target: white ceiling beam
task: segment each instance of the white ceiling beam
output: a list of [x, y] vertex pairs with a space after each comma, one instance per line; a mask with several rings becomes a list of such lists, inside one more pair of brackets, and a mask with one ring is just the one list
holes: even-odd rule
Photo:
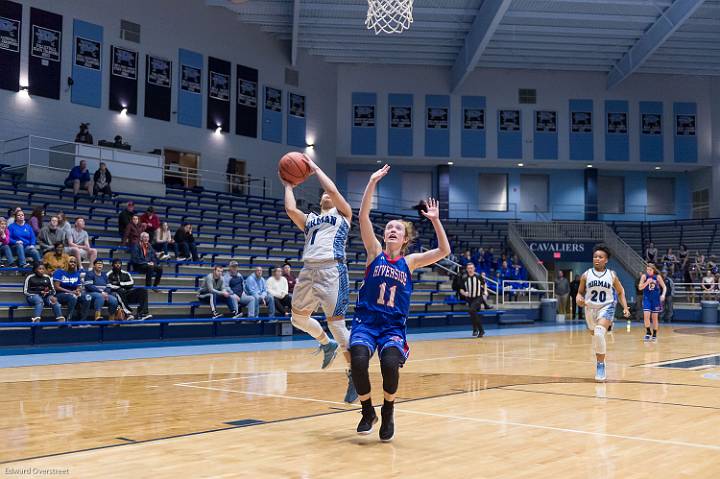
[[293, 20], [292, 24], [291, 45], [291, 66], [295, 67], [297, 62], [298, 46], [298, 39], [300, 27], [301, 0], [293, 0]]

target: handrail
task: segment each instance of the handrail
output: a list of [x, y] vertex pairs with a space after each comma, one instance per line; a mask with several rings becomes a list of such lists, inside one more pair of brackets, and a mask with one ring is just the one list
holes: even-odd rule
[[603, 242], [607, 245], [611, 252], [617, 259], [633, 277], [638, 277], [645, 270], [646, 264], [643, 258], [631, 247], [614, 232], [610, 226], [603, 224]]
[[[527, 295], [527, 304], [533, 304], [533, 294], [537, 294], [538, 303], [546, 294], [548, 298], [555, 298], [554, 282], [548, 281], [509, 280], [508, 280], [502, 280], [502, 300], [503, 304], [506, 303], [506, 292], [509, 298], [510, 295], [521, 294]], [[516, 300], [518, 301], [510, 301], [513, 303], [522, 303], [526, 301]]]
[[520, 260], [527, 270], [530, 278], [540, 281], [548, 281], [548, 270], [540, 263], [539, 259], [526, 243], [521, 233], [520, 223], [508, 223], [508, 242], [513, 250], [518, 256]]

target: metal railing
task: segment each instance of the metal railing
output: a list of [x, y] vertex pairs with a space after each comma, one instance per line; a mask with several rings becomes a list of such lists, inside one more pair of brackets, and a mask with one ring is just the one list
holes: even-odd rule
[[525, 304], [532, 305], [538, 303], [543, 299], [550, 299], [555, 298], [554, 282], [545, 281], [508, 280], [507, 280], [502, 280], [502, 303], [521, 304]]
[[701, 301], [709, 300], [716, 301], [720, 300], [720, 291], [716, 283], [709, 291], [704, 288], [702, 283], [693, 283], [673, 282], [672, 301], [674, 306], [682, 305], [685, 306], [699, 306]]
[[530, 249], [523, 237], [519, 223], [508, 223], [508, 242], [513, 251], [517, 254], [521, 262], [527, 270], [530, 278], [539, 281], [548, 281], [548, 271], [539, 261], [538, 257]]
[[608, 247], [613, 255], [633, 277], [637, 277], [645, 270], [646, 264], [642, 257], [613, 231], [611, 227], [606, 224], [602, 224], [603, 228], [603, 233], [602, 240]]
[[273, 182], [266, 177], [254, 177], [250, 175], [238, 175], [217, 171], [194, 168], [172, 163], [166, 163], [164, 173], [165, 184], [171, 185], [172, 180], [178, 180], [183, 187], [201, 186], [216, 191], [224, 191], [234, 194], [267, 197], [272, 195]]

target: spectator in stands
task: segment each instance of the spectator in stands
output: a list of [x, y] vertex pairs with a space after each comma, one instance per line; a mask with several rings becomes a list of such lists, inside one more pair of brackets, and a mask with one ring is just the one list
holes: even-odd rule
[[423, 214], [423, 212], [427, 212], [427, 205], [424, 200], [420, 199], [419, 203], [411, 208], [418, 212], [417, 213], [421, 222], [426, 221], [427, 219]]
[[144, 231], [140, 236], [140, 242], [131, 247], [131, 262], [134, 269], [141, 273], [145, 273], [147, 287], [158, 287], [163, 273], [162, 267], [158, 265], [158, 259], [152, 247], [149, 242], [149, 235]]
[[285, 316], [290, 310], [292, 297], [289, 293], [289, 288], [287, 280], [283, 275], [283, 271], [280, 267], [276, 267], [273, 271], [272, 275], [266, 282], [267, 290], [274, 299], [275, 309], [278, 315]]
[[33, 266], [33, 273], [26, 277], [24, 284], [23, 292], [29, 305], [34, 307], [34, 311], [31, 320], [33, 322], [40, 322], [42, 313], [43, 306], [52, 308], [56, 321], [64, 321], [65, 319], [62, 315], [61, 307], [55, 295], [55, 290], [52, 283], [51, 277], [47, 275], [43, 264], [38, 263]]
[[[66, 316], [68, 321], [72, 321], [76, 319], [84, 320], [86, 317], [92, 302], [92, 296], [82, 294], [82, 286], [81, 273], [78, 267], [77, 258], [71, 257], [68, 260], [68, 268], [55, 270], [52, 277], [57, 298], [60, 304], [67, 307], [67, 312]], [[76, 305], [80, 304], [80, 311], [79, 319], [76, 315]]]
[[89, 127], [90, 123], [80, 123], [79, 131], [76, 135], [75, 139], [75, 143], [94, 144], [94, 140], [93, 137], [89, 131]]
[[283, 266], [283, 277], [287, 280], [288, 284], [288, 292], [291, 296], [293, 294], [295, 285], [297, 280], [292, 272], [291, 265], [286, 262]]
[[714, 276], [708, 268], [705, 275], [702, 279], [701, 288], [702, 286], [702, 300], [713, 300], [717, 285]]
[[512, 266], [512, 275], [513, 279], [521, 281], [527, 280], [527, 273], [526, 271], [520, 262], [515, 262]]
[[134, 215], [125, 230], [122, 243], [126, 246], [131, 247], [136, 244], [140, 241], [140, 237], [143, 232], [143, 228], [140, 222], [140, 216]]
[[[150, 319], [153, 316], [149, 313], [148, 306], [148, 293], [146, 289], [134, 287], [134, 281], [131, 275], [126, 271], [122, 269], [122, 260], [116, 257], [112, 262], [112, 267], [111, 271], [108, 275], [108, 285], [117, 298], [120, 308], [126, 316], [126, 320], [132, 320], [136, 317], [140, 320]], [[138, 303], [135, 316], [129, 307], [130, 303]]]
[[42, 227], [37, 238], [37, 244], [40, 250], [40, 254], [44, 255], [48, 252], [53, 250], [55, 244], [59, 242], [65, 245], [66, 237], [65, 232], [59, 228], [59, 221], [57, 216], [52, 216], [49, 222]]
[[576, 299], [579, 288], [581, 275], [571, 273], [574, 279], [569, 283], [571, 307], [570, 312], [570, 319], [575, 319], [575, 317], [581, 318], [582, 312], [582, 307], [578, 315], [577, 299]]
[[92, 302], [95, 312], [94, 319], [99, 321], [102, 317], [102, 306], [107, 305], [109, 315], [108, 319], [112, 320], [116, 318], [119, 303], [116, 296], [112, 294], [107, 275], [103, 270], [103, 260], [97, 259], [93, 263], [93, 268], [85, 275], [84, 282], [85, 291], [92, 297]]
[[557, 278], [555, 281], [555, 294], [558, 300], [558, 314], [568, 315], [569, 310], [570, 285], [567, 279], [564, 275], [563, 271], [558, 271]]
[[4, 256], [6, 260], [5, 266], [12, 266], [15, 261], [10, 245], [10, 234], [8, 228], [7, 221], [4, 217], [0, 217], [0, 256]]
[[657, 249], [652, 241], [650, 241], [645, 251], [645, 258], [647, 262], [653, 263], [656, 261], [657, 255], [658, 254]]
[[680, 263], [680, 267], [683, 272], [687, 269], [689, 257], [689, 251], [686, 245], [685, 244], [681, 244], [679, 249], [678, 258]]
[[666, 253], [662, 259], [664, 268], [670, 270], [668, 271], [674, 272], [677, 262], [677, 257], [673, 252], [672, 248], [668, 248]]
[[29, 220], [29, 223], [34, 232], [37, 237], [43, 225], [43, 221], [45, 214], [45, 209], [41, 207], [37, 207], [32, 210], [31, 216]]
[[75, 196], [79, 194], [80, 189], [85, 189], [92, 198], [93, 194], [93, 188], [94, 186], [85, 160], [81, 160], [79, 164], [71, 169], [64, 183], [66, 188], [72, 188]]
[[490, 309], [487, 300], [488, 294], [487, 283], [483, 277], [476, 274], [476, 269], [474, 264], [471, 262], [466, 264], [466, 274], [464, 275], [460, 290], [460, 296], [469, 304], [469, 312], [473, 328], [473, 337], [482, 338], [485, 333], [481, 319], [477, 312], [482, 306], [486, 309]]
[[21, 210], [16, 213], [15, 222], [8, 227], [10, 235], [10, 244], [14, 246], [18, 259], [18, 266], [23, 267], [29, 267], [29, 263], [26, 260], [26, 256], [30, 256], [36, 264], [40, 262], [40, 255], [36, 248], [36, 237], [30, 225], [25, 222], [25, 213]]
[[468, 263], [473, 262], [473, 260], [472, 255], [470, 250], [466, 250], [463, 255], [460, 259], [460, 264], [464, 269]]
[[239, 311], [243, 307], [247, 307], [247, 317], [256, 317], [255, 298], [247, 294], [245, 290], [245, 280], [238, 270], [238, 263], [235, 261], [231, 261], [228, 266], [228, 271], [224, 275], [225, 282], [228, 286], [238, 298]]
[[666, 286], [665, 302], [663, 306], [663, 310], [661, 316], [663, 322], [671, 322], [673, 318], [673, 298], [675, 286], [674, 287], [674, 282], [668, 274], [668, 270], [663, 268], [662, 272], [662, 276]]
[[706, 264], [706, 260], [705, 255], [701, 254], [697, 250], [695, 257], [695, 265], [698, 270], [701, 271], [705, 270], [707, 265]]
[[194, 237], [192, 233], [192, 225], [184, 222], [176, 232], [174, 238], [180, 257], [178, 260], [186, 260], [192, 258], [192, 261], [198, 261], [199, 259]]
[[69, 235], [66, 239], [66, 254], [74, 255], [77, 259], [80, 266], [84, 257], [88, 262], [91, 266], [97, 257], [97, 250], [91, 247], [88, 233], [85, 230], [85, 223], [84, 218], [80, 217], [75, 220], [75, 227], [71, 230]]
[[486, 270], [485, 259], [484, 260], [485, 253], [485, 249], [481, 247], [475, 256], [472, 261], [476, 268], [476, 271], [481, 271]]
[[64, 234], [65, 238], [67, 238], [71, 231], [72, 227], [70, 223], [66, 218], [65, 213], [61, 211], [57, 213], [58, 221], [58, 228], [62, 230]]
[[155, 231], [153, 247], [155, 251], [161, 253], [158, 258], [161, 260], [165, 260], [170, 258], [169, 250], [172, 250], [175, 256], [178, 257], [178, 253], [177, 246], [174, 240], [168, 222], [162, 222], [160, 228]]
[[223, 267], [219, 265], [215, 265], [212, 272], [207, 275], [201, 282], [198, 297], [199, 302], [210, 304], [213, 319], [222, 317], [222, 313], [217, 312], [217, 305], [221, 303], [225, 303], [230, 311], [234, 320], [242, 316], [238, 309], [238, 297], [229, 286], [226, 282], [223, 275]]
[[155, 239], [155, 231], [160, 228], [160, 219], [156, 213], [154, 207], [149, 206], [146, 211], [140, 218], [140, 223], [143, 230], [149, 234], [151, 238]]
[[491, 247], [487, 250], [486, 250], [483, 256], [485, 266], [486, 270], [497, 269], [495, 262], [494, 252], [494, 248]]
[[501, 262], [500, 272], [502, 278], [507, 280], [511, 280], [515, 279], [513, 276], [513, 272], [509, 266], [507, 261], [506, 260]]
[[264, 304], [268, 307], [269, 316], [274, 317], [275, 315], [275, 304], [273, 298], [269, 294], [267, 290], [266, 281], [263, 277], [262, 267], [257, 266], [255, 270], [254, 274], [248, 276], [245, 281], [245, 289], [246, 293], [254, 298], [254, 309], [259, 317], [260, 306]]
[[111, 187], [112, 177], [111, 173], [107, 167], [106, 163], [100, 161], [98, 170], [96, 170], [93, 176], [94, 186], [94, 190], [96, 194], [102, 193], [104, 199], [105, 194], [112, 197], [112, 191]]
[[123, 138], [121, 135], [117, 135], [114, 137], [113, 146], [115, 148], [122, 148], [124, 145]]
[[128, 201], [124, 210], [119, 214], [118, 219], [118, 230], [120, 238], [124, 238], [125, 231], [127, 227], [131, 222], [132, 218], [135, 214], [134, 209], [135, 209], [133, 201]]
[[9, 209], [8, 212], [8, 226], [9, 226], [15, 222], [15, 217], [18, 212], [23, 211], [21, 207], [17, 205], [17, 207]]
[[43, 258], [43, 262], [49, 274], [53, 274], [57, 269], [67, 270], [70, 256], [65, 253], [64, 243], [59, 241], [54, 244], [54, 249], [45, 253]]

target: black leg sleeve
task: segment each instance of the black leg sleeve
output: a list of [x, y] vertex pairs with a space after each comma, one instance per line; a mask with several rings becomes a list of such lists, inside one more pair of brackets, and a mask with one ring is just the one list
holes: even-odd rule
[[366, 346], [360, 345], [356, 345], [351, 347], [350, 351], [351, 355], [351, 363], [352, 379], [358, 394], [362, 396], [370, 393], [371, 388], [368, 370], [369, 369], [370, 351]]

